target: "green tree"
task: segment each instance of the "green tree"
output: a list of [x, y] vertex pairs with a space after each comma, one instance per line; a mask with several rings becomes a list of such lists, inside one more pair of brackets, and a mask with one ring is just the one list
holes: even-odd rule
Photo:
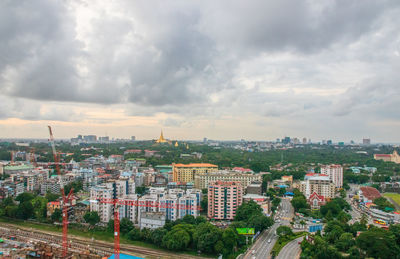
[[141, 232], [139, 228], [133, 227], [135, 228], [131, 229], [128, 233], [128, 237], [130, 240], [137, 241], [141, 239]]
[[249, 218], [247, 222], [247, 226], [255, 228], [255, 229], [256, 232], [264, 230], [273, 225], [273, 219], [269, 217], [267, 217], [261, 214], [255, 214]]
[[236, 221], [246, 221], [255, 214], [261, 214], [262, 212], [262, 210], [260, 206], [255, 202], [251, 200], [252, 201], [246, 202], [245, 202], [241, 205], [238, 207], [235, 218]]
[[193, 239], [195, 247], [199, 250], [203, 252], [209, 253], [213, 253], [214, 251], [214, 247], [217, 241], [221, 239], [221, 231], [215, 226], [207, 222], [208, 223], [202, 223], [197, 226], [194, 233], [193, 234]]
[[208, 210], [208, 196], [203, 196], [202, 200], [201, 200], [200, 204], [202, 211], [203, 211], [207, 212]]
[[189, 245], [191, 238], [189, 233], [183, 229], [177, 228], [179, 229], [173, 230], [172, 230], [165, 235], [162, 242], [163, 246], [170, 250], [180, 251], [185, 250], [186, 250]]
[[114, 220], [112, 219], [110, 219], [107, 224], [107, 228], [106, 228], [108, 232], [113, 233], [114, 233]]
[[368, 257], [379, 258], [396, 258], [399, 252], [399, 248], [396, 244], [395, 236], [389, 231], [384, 230], [376, 228], [371, 229], [362, 233], [357, 237], [356, 242], [357, 246], [361, 249], [365, 251]]
[[91, 211], [93, 212], [87, 212], [84, 216], [84, 218], [85, 222], [89, 223], [92, 227], [93, 226], [100, 222], [100, 218], [97, 212], [95, 211]]
[[17, 218], [26, 220], [32, 217], [33, 217], [34, 213], [34, 209], [32, 204], [30, 200], [22, 202], [18, 205], [17, 215]]
[[335, 243], [336, 248], [341, 251], [344, 252], [345, 252], [351, 247], [355, 245], [355, 241], [352, 234], [350, 233], [342, 233], [339, 238]]
[[183, 222], [187, 224], [191, 224], [194, 225], [196, 224], [196, 220], [194, 216], [190, 215], [186, 214], [188, 215], [185, 215], [182, 219]]
[[49, 202], [55, 201], [61, 196], [58, 194], [54, 194], [50, 192], [46, 193], [45, 197], [48, 201]]
[[140, 195], [144, 195], [146, 192], [146, 187], [144, 186], [137, 186], [135, 189], [136, 194]]
[[[237, 232], [230, 228], [226, 228], [228, 229], [225, 229], [222, 235], [222, 239], [224, 246], [223, 253], [227, 255], [227, 254], [231, 254], [236, 249], [238, 242], [238, 238]], [[214, 251], [216, 251], [215, 246], [214, 247]]]
[[120, 222], [120, 232], [124, 234], [125, 234], [131, 231], [134, 227], [133, 223], [127, 218], [122, 218]]
[[160, 228], [156, 228], [151, 234], [151, 241], [155, 244], [161, 244], [164, 236], [166, 235], [168, 231], [166, 229]]
[[62, 220], [62, 211], [59, 209], [55, 209], [52, 215], [51, 216], [51, 220], [54, 222], [61, 222]]
[[279, 226], [276, 231], [277, 235], [281, 237], [288, 236], [294, 235], [293, 234], [293, 233], [290, 227], [286, 226]]
[[23, 193], [18, 195], [15, 200], [20, 202], [21, 203], [28, 201], [31, 201], [35, 196], [31, 193], [25, 192]]

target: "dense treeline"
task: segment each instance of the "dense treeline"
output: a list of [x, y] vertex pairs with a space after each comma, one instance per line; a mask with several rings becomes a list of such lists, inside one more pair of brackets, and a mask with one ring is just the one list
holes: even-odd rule
[[354, 259], [363, 258], [400, 258], [400, 224], [392, 225], [390, 226], [389, 230], [386, 230], [370, 225], [368, 230], [364, 223], [357, 222], [352, 225], [347, 224], [347, 221], [332, 220], [327, 223], [324, 229], [324, 234], [322, 235], [318, 232], [314, 237], [313, 245], [306, 241], [303, 241], [301, 245], [302, 251], [301, 258], [311, 258], [322, 259], [329, 258], [333, 259], [348, 258]]
[[[131, 221], [126, 218], [122, 219], [120, 223], [121, 234], [130, 240], [135, 241], [141, 241], [158, 245], [166, 249], [176, 251], [190, 251], [199, 252], [211, 255], [223, 254], [225, 258], [234, 258], [245, 248], [246, 242], [246, 237], [238, 235], [236, 228], [252, 227], [257, 232], [270, 227], [273, 223], [272, 219], [263, 215], [261, 207], [252, 201], [241, 205], [238, 209], [235, 219], [226, 229], [221, 229], [208, 222], [205, 217], [200, 216], [196, 218], [190, 215], [187, 215], [181, 219], [174, 221], [167, 222], [164, 227], [153, 230], [136, 228]], [[114, 221], [110, 220], [107, 225], [107, 231], [111, 234], [114, 230]]]

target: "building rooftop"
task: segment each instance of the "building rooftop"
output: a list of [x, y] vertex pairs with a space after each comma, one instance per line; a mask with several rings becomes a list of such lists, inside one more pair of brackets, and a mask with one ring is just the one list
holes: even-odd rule
[[174, 167], [218, 167], [218, 166], [213, 164], [207, 163], [191, 163], [189, 164], [175, 164]]
[[370, 200], [372, 200], [372, 201], [377, 198], [381, 197], [381, 195], [379, 191], [375, 188], [366, 186], [364, 187], [360, 187], [360, 189], [362, 192], [363, 196], [364, 196]]

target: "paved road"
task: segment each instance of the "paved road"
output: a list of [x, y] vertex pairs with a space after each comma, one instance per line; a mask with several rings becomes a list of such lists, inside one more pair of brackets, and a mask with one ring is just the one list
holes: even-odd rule
[[[290, 225], [290, 221], [294, 214], [294, 210], [291, 204], [289, 199], [283, 198], [282, 199], [279, 210], [275, 216], [275, 224], [265, 231], [262, 234], [244, 257], [244, 259], [264, 259], [271, 258], [270, 253], [274, 245], [277, 240], [277, 237], [275, 233], [276, 229], [281, 225]], [[280, 223], [276, 221], [279, 219]], [[251, 252], [254, 250], [254, 254]]]
[[300, 257], [301, 249], [300, 245], [298, 243], [305, 237], [300, 237], [290, 242], [284, 247], [282, 249], [277, 257], [277, 259], [296, 259]]

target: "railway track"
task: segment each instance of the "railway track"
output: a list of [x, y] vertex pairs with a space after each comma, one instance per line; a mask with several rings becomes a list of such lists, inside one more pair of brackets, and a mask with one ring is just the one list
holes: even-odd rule
[[[0, 223], [0, 234], [7, 235], [13, 235], [23, 241], [39, 241], [61, 246], [62, 242], [62, 235], [58, 233], [44, 231], [23, 227], [18, 227], [15, 225], [4, 223]], [[69, 235], [70, 247], [71, 251], [78, 252], [90, 251], [91, 253], [100, 255], [101, 256], [110, 256], [113, 252], [114, 247], [113, 243], [85, 238]], [[144, 257], [150, 259], [172, 259], [176, 258], [193, 259], [198, 259], [202, 257], [191, 256], [189, 255], [173, 254], [133, 245], [120, 244], [121, 253]]]

